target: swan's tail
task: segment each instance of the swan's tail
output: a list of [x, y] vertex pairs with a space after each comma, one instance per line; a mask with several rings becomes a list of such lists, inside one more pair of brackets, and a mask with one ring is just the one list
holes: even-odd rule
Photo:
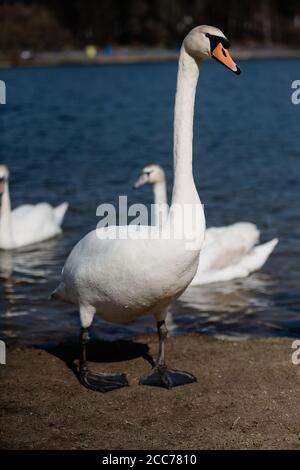
[[244, 257], [240, 264], [246, 269], [251, 273], [260, 269], [261, 269], [273, 251], [279, 241], [276, 237], [275, 239], [260, 245], [254, 247], [248, 255]]
[[69, 206], [70, 205], [66, 202], [63, 203], [53, 209], [54, 217], [56, 222], [58, 226], [61, 226], [66, 212]]
[[72, 303], [70, 299], [68, 297], [66, 293], [65, 285], [64, 282], [61, 282], [55, 290], [50, 294], [49, 299], [53, 300], [53, 299], [62, 301], [68, 303]]
[[191, 283], [192, 286], [203, 285], [212, 284], [210, 283], [227, 282], [236, 279], [243, 278], [248, 276], [249, 272], [239, 264], [237, 265], [233, 265], [217, 270], [213, 270], [209, 272], [204, 273], [200, 276], [196, 276]]
[[196, 275], [190, 285], [200, 285], [213, 283], [230, 281], [234, 279], [243, 278], [247, 277], [252, 272], [260, 270], [271, 254], [278, 242], [277, 238], [260, 245], [256, 246], [245, 256], [237, 263], [221, 269], [216, 269]]

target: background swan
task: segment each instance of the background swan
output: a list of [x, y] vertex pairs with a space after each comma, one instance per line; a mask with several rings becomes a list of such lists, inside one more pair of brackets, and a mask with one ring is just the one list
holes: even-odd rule
[[[260, 245], [256, 245], [259, 240], [260, 233], [256, 226], [252, 223], [246, 222], [241, 222], [223, 227], [213, 227], [206, 229], [205, 238], [201, 251], [199, 266], [191, 285], [199, 285], [232, 280], [236, 278], [241, 278], [246, 277], [253, 272], [261, 269], [274, 249], [278, 242], [277, 238]], [[155, 224], [159, 225], [163, 224], [168, 215], [167, 193], [165, 173], [162, 167], [156, 164], [145, 166], [140, 176], [134, 185], [134, 188], [138, 188], [146, 184], [151, 184], [153, 189], [155, 208]]]
[[[171, 208], [167, 219], [162, 226], [113, 226], [92, 231], [88, 234], [74, 247], [67, 260], [63, 269], [61, 283], [51, 296], [74, 304], [79, 308], [81, 325], [81, 352], [79, 366], [80, 377], [83, 384], [91, 389], [105, 391], [127, 385], [125, 374], [102, 374], [89, 371], [86, 359], [86, 344], [88, 340], [88, 330], [96, 313], [106, 320], [113, 322], [126, 322], [151, 313], [156, 317], [159, 339], [159, 354], [156, 367], [139, 381], [143, 384], [158, 385], [170, 388], [176, 385], [192, 382], [196, 380], [193, 375], [185, 372], [168, 369], [165, 364], [164, 345], [167, 332], [165, 321], [169, 304], [183, 293], [192, 280], [197, 270], [200, 250], [204, 239], [205, 229], [205, 219], [203, 209], [194, 182], [192, 168], [192, 148], [195, 93], [199, 74], [199, 67], [204, 57], [214, 57], [237, 74], [240, 72], [228, 53], [229, 42], [219, 29], [208, 26], [201, 26], [193, 29], [184, 40], [180, 52], [174, 118], [174, 183]], [[183, 210], [187, 204], [195, 210], [190, 217], [184, 217]]]
[[8, 168], [4, 165], [0, 165], [0, 249], [12, 249], [40, 242], [53, 237], [61, 233], [61, 225], [68, 206], [66, 202], [54, 208], [47, 203], [41, 203], [34, 205], [22, 205], [11, 211], [9, 188], [9, 173]]

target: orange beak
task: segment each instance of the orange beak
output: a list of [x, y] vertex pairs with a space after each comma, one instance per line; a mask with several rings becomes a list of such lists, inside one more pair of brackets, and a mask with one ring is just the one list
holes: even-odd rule
[[212, 52], [212, 57], [234, 72], [234, 73], [238, 75], [242, 72], [233, 60], [229, 53], [228, 49], [225, 49], [221, 42], [215, 47], [215, 48]]

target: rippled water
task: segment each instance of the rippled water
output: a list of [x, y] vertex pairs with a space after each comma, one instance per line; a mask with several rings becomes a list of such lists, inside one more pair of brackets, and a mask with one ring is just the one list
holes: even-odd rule
[[[0, 284], [1, 336], [12, 341], [37, 344], [53, 342], [77, 336], [79, 323], [76, 311], [71, 307], [46, 299], [59, 280], [61, 267], [72, 246], [97, 223], [96, 208], [100, 202], [117, 203], [118, 194], [129, 194], [129, 203], [140, 201], [150, 203], [152, 199], [151, 188], [135, 192], [130, 188], [140, 169], [147, 163], [157, 162], [165, 166], [170, 184], [172, 173], [172, 125], [176, 72], [176, 64], [171, 64], [84, 66], [5, 70], [0, 73], [7, 86], [7, 105], [0, 107], [0, 161], [8, 164], [11, 170], [11, 190], [13, 207], [22, 203], [46, 200], [55, 205], [66, 199], [70, 204], [62, 236], [36, 246], [12, 252], [0, 252], [0, 267], [2, 280]], [[299, 77], [299, 60], [241, 61], [243, 74], [238, 78], [215, 63], [205, 63], [199, 84], [196, 108], [194, 163], [195, 180], [205, 206], [208, 225], [225, 225], [240, 220], [253, 221], [260, 229], [263, 242], [277, 236], [281, 241], [263, 270], [244, 280], [191, 288], [171, 308], [170, 325], [173, 333], [193, 331], [217, 335], [300, 335], [299, 256], [300, 222], [298, 207], [300, 170], [299, 127], [300, 107], [291, 104], [291, 82]], [[152, 331], [155, 324], [150, 317], [127, 325], [114, 325], [96, 320], [95, 336], [112, 339]]]

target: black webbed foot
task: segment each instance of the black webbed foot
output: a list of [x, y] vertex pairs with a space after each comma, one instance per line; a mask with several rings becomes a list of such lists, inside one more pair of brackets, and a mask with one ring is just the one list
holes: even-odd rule
[[126, 386], [128, 386], [128, 382], [125, 373], [108, 373], [92, 372], [86, 367], [79, 371], [79, 377], [82, 384], [86, 387], [92, 390], [97, 391], [104, 393], [110, 391]]
[[170, 389], [177, 386], [192, 383], [197, 381], [197, 378], [188, 372], [170, 369], [165, 366], [161, 366], [157, 365], [147, 374], [140, 378], [140, 384], [145, 385], [149, 385], [161, 387], [165, 388]]
[[94, 372], [88, 369], [88, 363], [86, 359], [86, 346], [89, 341], [89, 336], [87, 328], [82, 328], [80, 338], [80, 348], [79, 371], [79, 378], [81, 383], [87, 388], [104, 393], [129, 385], [125, 373], [114, 373]]

